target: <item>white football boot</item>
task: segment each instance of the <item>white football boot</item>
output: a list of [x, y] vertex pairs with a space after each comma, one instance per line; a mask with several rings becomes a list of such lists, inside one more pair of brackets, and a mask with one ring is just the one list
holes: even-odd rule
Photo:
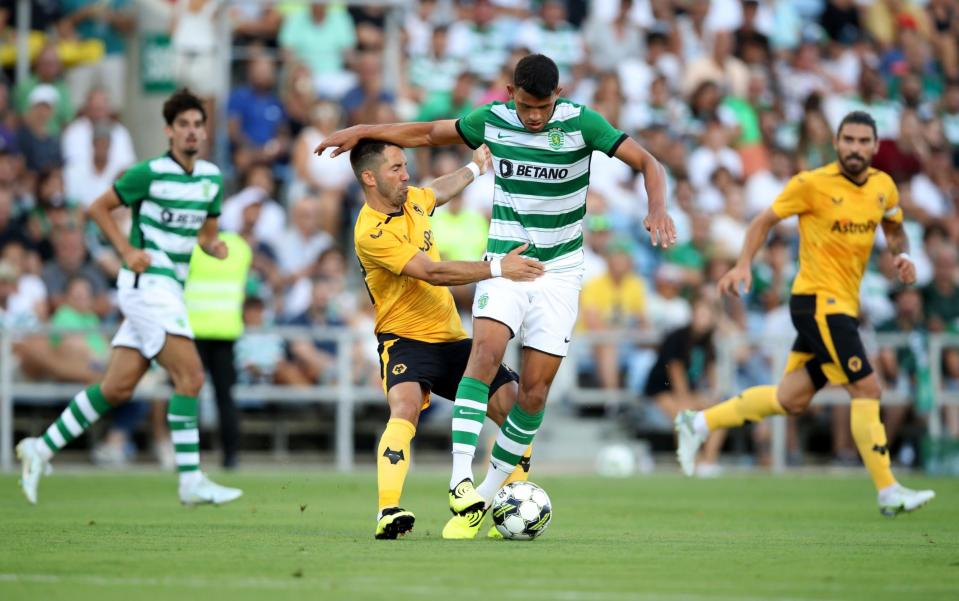
[[687, 410], [678, 414], [674, 421], [674, 429], [677, 435], [677, 446], [676, 455], [683, 471], [688, 476], [695, 475], [696, 456], [706, 437], [697, 433], [694, 426], [695, 411]]
[[935, 492], [931, 490], [913, 490], [905, 487], [897, 483], [888, 489], [883, 491], [878, 494], [878, 501], [880, 513], [884, 516], [893, 517], [900, 513], [915, 511], [930, 501], [935, 497]]
[[41, 476], [50, 474], [53, 470], [48, 461], [44, 460], [36, 449], [38, 439], [33, 437], [21, 440], [16, 447], [16, 453], [22, 464], [22, 473], [20, 484], [22, 490], [29, 503], [37, 504], [38, 487]]
[[208, 504], [221, 505], [237, 499], [243, 494], [242, 490], [219, 485], [210, 480], [204, 473], [200, 472], [198, 478], [185, 484], [181, 483], [179, 490], [179, 496], [182, 503], [186, 505]]

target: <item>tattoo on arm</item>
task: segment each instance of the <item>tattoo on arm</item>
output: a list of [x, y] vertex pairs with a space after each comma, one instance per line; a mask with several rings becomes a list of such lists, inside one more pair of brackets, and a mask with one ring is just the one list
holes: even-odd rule
[[441, 206], [462, 192], [473, 180], [473, 175], [470, 169], [466, 167], [461, 167], [455, 171], [439, 178], [433, 181], [430, 186], [434, 191], [437, 206]]

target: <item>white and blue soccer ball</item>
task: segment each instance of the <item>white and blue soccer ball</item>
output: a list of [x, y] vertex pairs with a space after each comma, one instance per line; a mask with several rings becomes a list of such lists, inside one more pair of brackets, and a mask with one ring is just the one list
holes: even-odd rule
[[495, 496], [492, 503], [491, 512], [494, 525], [505, 539], [522, 540], [531, 540], [541, 535], [547, 529], [552, 517], [551, 502], [546, 492], [539, 486], [531, 482], [513, 482], [503, 487]]

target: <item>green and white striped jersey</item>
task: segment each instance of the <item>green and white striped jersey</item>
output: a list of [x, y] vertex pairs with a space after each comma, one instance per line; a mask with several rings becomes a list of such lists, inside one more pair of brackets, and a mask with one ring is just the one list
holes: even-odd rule
[[[188, 173], [169, 153], [164, 155], [138, 163], [127, 170], [114, 186], [115, 190], [122, 202], [132, 208], [132, 225], [129, 238], [131, 245], [150, 254], [151, 263], [144, 273], [170, 278], [182, 286], [187, 278], [192, 250], [197, 242], [197, 233], [208, 217], [219, 217], [223, 195], [221, 172], [217, 166], [204, 160], [197, 160], [192, 173]], [[136, 282], [136, 277], [121, 277], [118, 284], [125, 282]]]
[[498, 257], [527, 242], [531, 245], [523, 254], [544, 262], [548, 271], [556, 272], [580, 270], [584, 264], [582, 221], [585, 214], [591, 155], [594, 149], [612, 155], [627, 136], [607, 122], [601, 115], [585, 106], [560, 98], [549, 121], [542, 132], [528, 132], [517, 116], [514, 103], [494, 102], [478, 108], [456, 122], [457, 130], [468, 145], [474, 149], [485, 142], [491, 150], [495, 175], [493, 208], [487, 247], [488, 257]]

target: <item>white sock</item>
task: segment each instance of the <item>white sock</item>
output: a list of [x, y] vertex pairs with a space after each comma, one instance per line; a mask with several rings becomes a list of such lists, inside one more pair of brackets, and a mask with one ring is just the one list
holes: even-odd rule
[[483, 481], [476, 489], [478, 493], [482, 496], [487, 503], [490, 503], [495, 495], [502, 487], [504, 483], [518, 466], [513, 466], [513, 470], [505, 471], [505, 466], [501, 467], [492, 461], [489, 466], [487, 474]]
[[195, 484], [201, 480], [202, 472], [198, 470], [192, 470], [194, 471], [182, 472], [179, 473], [179, 480], [180, 486], [191, 486]]
[[878, 491], [880, 497], [882, 497], [892, 493], [899, 488], [899, 484], [897, 482], [883, 488]]
[[705, 437], [709, 435], [710, 431], [703, 411], [698, 411], [695, 415], [693, 425], [695, 433], [701, 437]]
[[473, 479], [472, 465], [473, 455], [461, 452], [452, 452], [453, 461], [452, 472], [450, 482], [450, 488], [451, 490], [464, 479]]

